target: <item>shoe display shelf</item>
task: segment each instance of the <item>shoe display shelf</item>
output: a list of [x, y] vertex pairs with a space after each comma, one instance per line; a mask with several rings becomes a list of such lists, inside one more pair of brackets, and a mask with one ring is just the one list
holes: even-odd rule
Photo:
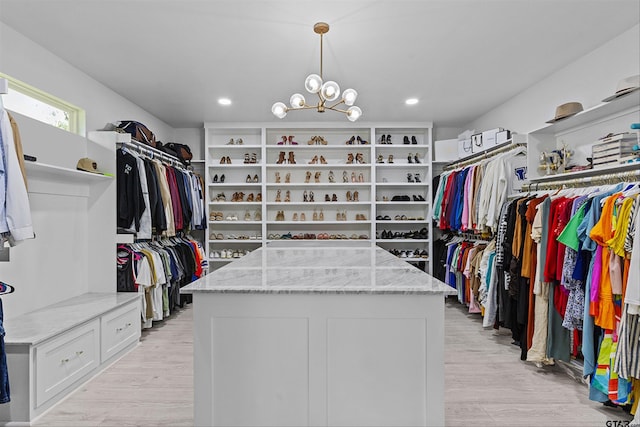
[[371, 241], [372, 232], [371, 221], [372, 208], [371, 203], [372, 161], [371, 128], [339, 128], [319, 127], [289, 128], [283, 129], [267, 129], [265, 133], [266, 139], [266, 242], [278, 240], [307, 241], [311, 240], [321, 244], [326, 241], [349, 240]]
[[376, 128], [375, 133], [375, 217], [374, 215], [376, 243], [393, 254], [425, 271], [430, 272], [429, 254], [431, 253], [431, 223], [428, 219], [431, 203], [431, 127], [394, 127]]
[[[376, 126], [359, 124], [328, 123], [290, 123], [286, 126], [205, 123], [206, 171], [209, 228], [206, 246], [213, 269], [239, 258], [243, 253], [276, 241], [306, 242], [313, 245], [334, 244], [345, 241], [357, 241], [380, 246], [427, 271], [431, 270], [428, 260], [431, 242], [430, 222], [426, 220], [431, 204], [431, 123]], [[382, 239], [379, 235], [386, 230], [396, 233], [418, 232], [426, 228], [425, 238], [407, 239], [400, 238]], [[410, 200], [396, 200], [399, 195], [408, 196]]]

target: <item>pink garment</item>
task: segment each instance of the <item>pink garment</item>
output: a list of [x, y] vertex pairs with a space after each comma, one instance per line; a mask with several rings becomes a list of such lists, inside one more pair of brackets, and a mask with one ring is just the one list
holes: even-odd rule
[[591, 280], [590, 293], [590, 301], [593, 303], [598, 303], [599, 299], [600, 283], [601, 279], [602, 267], [602, 246], [598, 245], [596, 251], [594, 255], [594, 261]]
[[469, 219], [470, 215], [469, 204], [470, 190], [473, 183], [473, 178], [475, 166], [471, 166], [468, 171], [465, 181], [463, 199], [463, 208], [461, 218], [461, 230], [465, 231], [469, 229]]

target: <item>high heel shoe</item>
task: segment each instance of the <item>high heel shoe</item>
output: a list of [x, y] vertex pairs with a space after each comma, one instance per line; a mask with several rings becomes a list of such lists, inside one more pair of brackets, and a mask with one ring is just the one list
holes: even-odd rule
[[306, 221], [306, 216], [304, 212], [303, 211], [300, 215], [300, 221]]
[[246, 183], [251, 183], [252, 181], [252, 177], [248, 174], [246, 178]]
[[310, 191], [309, 194], [309, 202], [315, 202], [314, 198], [314, 194], [313, 191]]
[[403, 144], [410, 144], [410, 142], [408, 136], [404, 136], [403, 139]]
[[356, 177], [356, 176], [355, 172], [352, 172], [351, 175], [351, 182], [355, 182], [353, 183], [357, 182]]
[[358, 136], [356, 137], [358, 138], [356, 138], [359, 144], [363, 145], [367, 145], [368, 143], [369, 142], [360, 138], [362, 137]]
[[222, 156], [219, 163], [222, 164], [226, 164], [226, 156]]
[[308, 145], [312, 145], [317, 144], [316, 139], [317, 137], [316, 136], [312, 136], [307, 142]]
[[285, 175], [285, 183], [290, 183], [290, 179], [291, 175], [289, 172]]
[[288, 164], [296, 164], [295, 158], [294, 156], [294, 152], [290, 151], [289, 153], [288, 160]]
[[255, 153], [251, 153], [251, 157], [250, 162], [252, 164], [256, 164], [257, 162], [257, 154]]
[[278, 145], [286, 145], [287, 143], [287, 138], [286, 136], [282, 136], [282, 141], [278, 142], [277, 146]]
[[393, 137], [391, 135], [387, 135], [386, 143], [388, 144], [392, 144], [391, 138]]
[[315, 208], [313, 214], [312, 219], [313, 221], [317, 221], [318, 219], [318, 214]]
[[298, 145], [298, 142], [294, 141], [293, 138], [294, 138], [293, 136], [289, 136], [288, 139], [290, 145]]
[[316, 140], [320, 145], [328, 145], [328, 141], [325, 140], [324, 137], [320, 136], [318, 136]]
[[275, 172], [275, 183], [281, 183], [281, 177], [279, 172]]
[[298, 212], [294, 213], [292, 219], [293, 221], [297, 221], [298, 219], [298, 213], [296, 213]]
[[339, 201], [337, 199], [337, 195], [334, 193], [333, 192], [332, 199], [332, 200], [330, 201], [335, 202]]
[[282, 190], [278, 189], [276, 194], [275, 201], [276, 202], [281, 202], [281, 191]]
[[253, 183], [257, 183], [259, 182], [259, 178], [257, 174], [255, 174], [253, 178]]
[[249, 153], [245, 153], [244, 158], [244, 164], [249, 164], [250, 162], [250, 157]]
[[408, 163], [412, 164], [413, 162], [413, 160], [412, 153], [409, 153], [407, 159], [408, 159]]
[[325, 157], [321, 155], [320, 158], [320, 163], [323, 164], [327, 164], [327, 162], [325, 158], [323, 158]]
[[290, 202], [290, 190], [287, 190], [285, 194], [284, 202]]
[[421, 163], [419, 159], [419, 155], [417, 152], [414, 157], [414, 159], [415, 163], [419, 164]]
[[349, 164], [353, 164], [354, 160], [354, 155], [351, 153], [349, 153], [347, 157], [347, 162], [345, 163]]
[[227, 143], [226, 145], [234, 145], [235, 143], [233, 138], [231, 138]]
[[363, 173], [359, 173], [358, 178], [358, 182], [359, 182], [363, 183], [364, 181], [364, 177]]
[[412, 173], [408, 173], [407, 176], [407, 181], [410, 183], [415, 182], [413, 178], [413, 174]]
[[376, 163], [384, 163], [383, 157], [381, 154], [377, 156], [377, 160]]
[[345, 183], [349, 182], [348, 177], [347, 171], [343, 171], [343, 183]]
[[223, 183], [225, 182], [225, 176], [223, 173], [220, 178], [220, 182]]
[[355, 136], [352, 136], [352, 137], [344, 143], [347, 145], [353, 145], [355, 140], [356, 140]]
[[260, 191], [255, 198], [255, 201], [258, 202], [262, 202], [262, 194]]
[[212, 181], [213, 183], [217, 183], [219, 178], [218, 179], [218, 175], [216, 174], [215, 174]]
[[330, 171], [328, 177], [329, 182], [331, 183], [335, 183], [335, 177], [333, 171]]
[[348, 202], [352, 201], [352, 196], [351, 191], [347, 191], [346, 194], [346, 199]]
[[283, 164], [285, 161], [285, 155], [286, 153], [282, 151], [279, 152], [279, 157], [277, 161], [276, 160], [276, 164]]
[[311, 176], [311, 172], [309, 171], [307, 171], [305, 177], [305, 181], [303, 182], [308, 183], [309, 183]]
[[353, 201], [355, 202], [359, 202], [359, 193], [358, 191], [354, 191], [353, 196]]
[[388, 163], [394, 163], [394, 158], [393, 154], [390, 154], [388, 157]]
[[417, 141], [415, 136], [412, 136], [411, 139], [411, 143], [415, 145], [416, 143], [417, 145]]
[[318, 162], [318, 157], [316, 154], [309, 163], [310, 164], [317, 164]]
[[380, 144], [386, 144], [386, 135], [383, 134], [380, 139]]
[[320, 181], [321, 172], [317, 171], [319, 172], [316, 172], [314, 178], [316, 183], [319, 183]]
[[331, 200], [331, 196], [330, 198], [329, 194], [325, 194], [325, 200], [326, 202], [330, 202]]
[[303, 193], [303, 202], [308, 202], [308, 194], [306, 190]]

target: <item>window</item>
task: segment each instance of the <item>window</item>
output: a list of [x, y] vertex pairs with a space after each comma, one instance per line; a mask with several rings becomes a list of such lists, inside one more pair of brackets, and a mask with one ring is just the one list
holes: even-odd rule
[[52, 95], [46, 93], [27, 84], [4, 74], [0, 72], [0, 77], [7, 79], [9, 83], [9, 90], [7, 94], [3, 96], [4, 107], [8, 109], [42, 122], [73, 133], [80, 134], [84, 134], [84, 126], [85, 112], [80, 108], [66, 102]]

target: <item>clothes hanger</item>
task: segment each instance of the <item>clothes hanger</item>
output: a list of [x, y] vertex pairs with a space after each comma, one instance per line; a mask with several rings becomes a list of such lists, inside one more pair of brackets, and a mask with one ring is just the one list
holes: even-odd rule
[[4, 282], [0, 281], [0, 295], [4, 295], [13, 293], [15, 290], [16, 289], [12, 286]]

